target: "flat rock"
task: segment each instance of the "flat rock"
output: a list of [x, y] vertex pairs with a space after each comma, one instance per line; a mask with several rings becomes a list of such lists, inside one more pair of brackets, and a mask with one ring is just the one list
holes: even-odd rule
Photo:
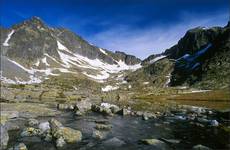
[[125, 144], [125, 142], [115, 137], [110, 139], [109, 139], [104, 142], [103, 141], [103, 145], [110, 147], [119, 147]]

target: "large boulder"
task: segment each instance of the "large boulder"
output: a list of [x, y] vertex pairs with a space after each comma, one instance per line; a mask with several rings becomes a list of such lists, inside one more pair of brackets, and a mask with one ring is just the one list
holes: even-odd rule
[[1, 125], [0, 128], [0, 149], [3, 150], [1, 149], [6, 149], [8, 144], [9, 138], [8, 132], [6, 128], [5, 127]]
[[81, 141], [82, 137], [82, 133], [80, 131], [73, 129], [72, 129], [68, 127], [64, 127], [60, 122], [55, 119], [52, 119], [49, 121], [52, 135], [55, 139], [59, 140], [59, 142], [57, 140], [56, 143], [59, 143], [64, 139], [65, 142], [68, 143], [73, 143]]
[[54, 137], [58, 139], [62, 137], [66, 143], [73, 143], [81, 141], [82, 137], [82, 133], [80, 131], [73, 129], [72, 129], [68, 127], [62, 127], [58, 129], [53, 135]]
[[81, 100], [83, 101], [78, 101], [75, 106], [75, 111], [80, 113], [83, 114], [90, 110], [91, 110], [92, 104], [90, 101], [91, 100]]

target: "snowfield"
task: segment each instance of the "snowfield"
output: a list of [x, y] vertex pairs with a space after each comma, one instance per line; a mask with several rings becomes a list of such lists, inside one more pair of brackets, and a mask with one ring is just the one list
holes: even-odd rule
[[11, 37], [15, 31], [16, 30], [12, 30], [8, 35], [6, 39], [3, 44], [3, 46], [9, 46], [9, 45], [8, 41], [12, 38]]

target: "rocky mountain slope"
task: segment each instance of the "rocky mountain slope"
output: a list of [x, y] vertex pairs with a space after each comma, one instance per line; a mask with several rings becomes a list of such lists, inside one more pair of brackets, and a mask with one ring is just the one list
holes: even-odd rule
[[6, 83], [19, 83], [23, 84], [28, 83], [39, 83], [53, 76], [58, 76], [62, 74], [73, 74], [77, 76], [84, 76], [89, 79], [99, 82], [103, 82], [114, 74], [118, 73], [125, 70], [135, 70], [141, 67], [141, 60], [134, 56], [128, 55], [122, 52], [114, 52], [94, 46], [90, 44], [82, 38], [69, 30], [62, 28], [54, 28], [48, 27], [39, 17], [34, 17], [11, 27], [10, 29], [0, 28], [1, 32], [1, 54], [2, 52], [1, 61], [1, 79]]
[[47, 26], [39, 17], [35, 17], [6, 29], [0, 26], [1, 34], [1, 80], [5, 83], [22, 84], [39, 83], [52, 78], [60, 79], [64, 76], [69, 76], [77, 78], [81, 80], [90, 80], [106, 83], [109, 87], [105, 87], [104, 91], [110, 91], [107, 89], [116, 89], [126, 83], [125, 88], [137, 88], [149, 86], [159, 88], [174, 86], [192, 87], [209, 89], [229, 87], [230, 83], [230, 29], [229, 24], [224, 27], [216, 27], [210, 28], [198, 27], [190, 30], [179, 40], [177, 44], [160, 54], [152, 55], [142, 61], [134, 56], [128, 55], [123, 52], [118, 51], [114, 52], [92, 45], [76, 34], [64, 28], [52, 28]]
[[[138, 70], [127, 77], [127, 79], [131, 79], [131, 81], [140, 81], [139, 84], [143, 83], [144, 84], [150, 83], [152, 87], [153, 86], [159, 87], [172, 86], [177, 86], [202, 88], [206, 89], [225, 88], [230, 86], [230, 58], [230, 26], [228, 22], [228, 25], [224, 27], [214, 27], [210, 28], [198, 27], [190, 30], [186, 32], [185, 36], [180, 39], [178, 43], [161, 54], [152, 55], [141, 62], [145, 66]], [[161, 70], [159, 66], [164, 66]]]

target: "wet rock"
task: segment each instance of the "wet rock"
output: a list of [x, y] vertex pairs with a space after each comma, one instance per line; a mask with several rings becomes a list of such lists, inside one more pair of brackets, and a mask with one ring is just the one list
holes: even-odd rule
[[59, 128], [63, 127], [62, 123], [57, 120], [52, 118], [49, 122], [52, 133], [52, 134], [56, 132]]
[[11, 150], [27, 150], [27, 148], [25, 144], [24, 143], [20, 143], [14, 146], [15, 147], [8, 149]]
[[31, 118], [30, 120], [29, 118], [27, 125], [30, 127], [37, 127], [37, 126], [39, 123], [39, 121], [35, 119]]
[[104, 142], [103, 141], [103, 145], [107, 146], [108, 147], [119, 147], [125, 144], [125, 142], [115, 137], [110, 139], [109, 139]]
[[48, 134], [45, 134], [44, 140], [48, 142], [52, 141], [52, 134], [50, 133], [46, 133]]
[[110, 116], [114, 114], [112, 113], [111, 109], [105, 107], [99, 106], [94, 104], [94, 106], [93, 104], [91, 108], [92, 110], [92, 111], [104, 114], [105, 115], [110, 115]]
[[40, 129], [38, 129], [31, 127], [27, 127], [29, 128], [25, 128], [20, 135], [22, 136], [20, 137], [34, 136], [38, 136], [42, 134], [40, 133], [42, 133]]
[[81, 141], [82, 137], [82, 133], [80, 131], [73, 129], [72, 129], [68, 127], [62, 127], [60, 128], [55, 132], [52, 134], [55, 138], [59, 139], [57, 138], [63, 137], [66, 143], [73, 143]]
[[56, 142], [56, 147], [58, 148], [62, 148], [65, 144], [66, 146], [66, 143], [63, 137], [61, 137], [57, 139]]
[[89, 100], [83, 100], [78, 102], [77, 102], [75, 106], [75, 111], [79, 113], [77, 114], [81, 114], [81, 115], [85, 113], [90, 110], [91, 110], [92, 104]]
[[177, 120], [184, 120], [188, 119], [184, 116], [180, 116], [178, 115], [173, 117]]
[[202, 145], [199, 144], [199, 145], [192, 146], [194, 147], [191, 149], [196, 150], [210, 150], [212, 149], [206, 146]]
[[110, 109], [112, 113], [117, 113], [120, 109], [117, 105], [106, 103], [101, 103], [101, 105], [100, 106], [107, 109]]
[[95, 120], [95, 123], [100, 124], [106, 124], [107, 125], [111, 123], [107, 120]]
[[129, 115], [131, 114], [131, 110], [124, 108], [122, 109], [118, 112], [117, 113], [124, 116]]
[[1, 125], [0, 128], [0, 149], [3, 150], [1, 149], [6, 149], [8, 144], [9, 138], [8, 132], [6, 128], [4, 128], [6, 127]]
[[50, 125], [49, 122], [43, 122], [39, 124], [38, 127], [42, 132], [45, 132], [49, 130], [50, 129]]
[[180, 142], [180, 140], [174, 139], [168, 139], [162, 138], [160, 139], [166, 143], [173, 144], [179, 144]]
[[157, 139], [142, 139], [141, 141], [142, 143], [147, 145], [151, 145], [158, 149], [165, 150], [167, 149], [167, 145], [162, 141]]
[[100, 130], [109, 130], [113, 127], [111, 125], [101, 124], [96, 124], [95, 129]]
[[74, 110], [74, 105], [72, 104], [58, 104], [57, 107], [57, 109], [62, 110]]
[[49, 121], [52, 135], [54, 137], [57, 139], [59, 139], [61, 136], [65, 141], [67, 143], [74, 143], [80, 141], [81, 141], [82, 137], [82, 133], [80, 131], [73, 129], [72, 129], [68, 127], [64, 127], [60, 122], [55, 119], [52, 119]]
[[98, 130], [94, 130], [96, 131], [93, 131], [93, 133], [92, 137], [99, 140], [104, 139], [106, 135], [105, 133]]
[[206, 124], [209, 123], [209, 120], [205, 118], [197, 118], [197, 121], [200, 123]]
[[152, 118], [156, 118], [156, 115], [152, 113], [146, 112], [144, 114], [143, 112], [142, 118], [143, 120], [147, 120]]
[[142, 116], [143, 114], [143, 112], [141, 111], [137, 111], [134, 113], [138, 116]]
[[219, 122], [216, 120], [211, 120], [210, 123], [210, 125], [215, 127], [219, 126]]

